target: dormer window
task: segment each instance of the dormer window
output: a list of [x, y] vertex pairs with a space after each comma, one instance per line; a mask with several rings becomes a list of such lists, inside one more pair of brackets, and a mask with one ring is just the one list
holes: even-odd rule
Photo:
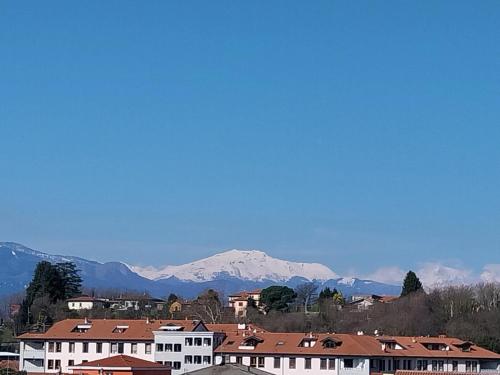
[[422, 343], [422, 344], [426, 349], [434, 351], [446, 351], [450, 350], [450, 347], [444, 343]]
[[81, 333], [86, 333], [92, 326], [89, 324], [79, 324], [73, 328], [72, 332]]
[[130, 327], [127, 325], [118, 325], [113, 329], [112, 333], [123, 333]]
[[341, 345], [342, 343], [343, 342], [334, 338], [328, 337], [321, 341], [323, 346], [323, 348], [335, 348]]
[[259, 338], [261, 337], [253, 336], [249, 336], [243, 340], [239, 348], [242, 349], [254, 349], [259, 343], [263, 342], [263, 339]]
[[473, 343], [466, 341], [467, 342], [453, 343], [454, 346], [458, 348], [463, 352], [470, 352], [472, 347]]
[[304, 338], [299, 345], [300, 347], [304, 347], [306, 348], [310, 347], [314, 347], [316, 343], [317, 339], [315, 338]]
[[379, 341], [382, 345], [382, 350], [390, 349], [393, 350], [400, 350], [405, 348], [395, 340], [393, 339], [379, 339]]

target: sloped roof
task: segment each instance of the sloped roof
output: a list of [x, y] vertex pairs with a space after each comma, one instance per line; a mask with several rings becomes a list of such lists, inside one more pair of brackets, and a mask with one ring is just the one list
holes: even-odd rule
[[119, 355], [100, 359], [97, 360], [79, 364], [71, 367], [76, 368], [93, 368], [97, 367], [102, 368], [128, 368], [135, 369], [140, 368], [142, 369], [149, 368], [168, 369], [168, 367], [158, 363], [149, 361], [142, 359], [125, 355]]
[[[263, 332], [258, 334], [263, 341], [252, 350], [238, 348], [246, 337], [239, 333], [229, 333], [223, 343], [214, 351], [220, 353], [288, 354], [295, 355], [324, 355], [381, 357], [388, 356], [393, 357], [452, 358], [491, 359], [500, 360], [500, 355], [475, 345], [471, 346], [470, 351], [462, 351], [459, 347], [452, 345], [459, 343], [459, 339], [446, 337], [414, 337], [388, 336], [380, 337], [365, 335], [341, 334], [318, 334], [313, 337], [318, 340], [314, 346], [310, 347], [299, 346], [304, 339], [310, 339], [310, 335], [302, 333], [277, 333]], [[425, 343], [442, 343], [449, 347], [449, 350], [431, 350], [424, 347]], [[320, 342], [328, 338], [341, 341], [342, 345], [332, 348], [324, 347]], [[399, 343], [403, 349], [391, 349], [386, 346], [384, 350], [380, 341], [389, 341]]]
[[257, 368], [235, 364], [226, 364], [222, 365], [216, 365], [193, 371], [185, 373], [187, 374], [200, 375], [246, 375], [250, 374], [261, 375], [270, 375], [271, 373], [262, 370]]

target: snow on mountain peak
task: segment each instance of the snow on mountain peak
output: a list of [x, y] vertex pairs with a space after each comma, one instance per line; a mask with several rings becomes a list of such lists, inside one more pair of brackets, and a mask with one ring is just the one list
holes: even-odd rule
[[337, 278], [337, 274], [323, 264], [291, 262], [274, 258], [259, 250], [242, 250], [232, 249], [197, 261], [177, 266], [166, 266], [158, 269], [151, 266], [144, 267], [134, 266], [128, 266], [131, 270], [146, 278], [153, 280], [165, 279], [173, 276], [179, 279], [200, 282], [213, 280], [220, 276], [230, 276], [245, 280], [259, 281], [268, 280], [279, 282], [285, 282], [294, 277], [302, 277], [309, 280], [326, 280]]

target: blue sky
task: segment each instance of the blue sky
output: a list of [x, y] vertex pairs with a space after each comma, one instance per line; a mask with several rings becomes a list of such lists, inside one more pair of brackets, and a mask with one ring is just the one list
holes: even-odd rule
[[33, 2], [3, 1], [0, 7], [0, 240], [16, 241], [41, 250], [140, 264], [179, 264], [229, 248], [261, 249], [274, 256], [294, 260], [323, 262], [340, 274], [372, 275], [379, 267], [417, 268], [432, 262], [480, 273], [486, 264], [500, 264], [500, 30], [498, 1], [318, 1], [314, 2], [278, 1], [237, 2], [233, 1], [137, 1]]

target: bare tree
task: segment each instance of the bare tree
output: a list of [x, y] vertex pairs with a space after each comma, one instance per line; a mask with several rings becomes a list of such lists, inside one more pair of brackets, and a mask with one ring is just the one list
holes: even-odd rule
[[303, 304], [304, 308], [304, 313], [307, 314], [309, 305], [313, 302], [314, 297], [318, 294], [317, 293], [318, 286], [313, 282], [309, 282], [298, 285], [295, 290], [297, 297], [297, 302]]
[[194, 301], [192, 308], [193, 308], [193, 315], [202, 320], [208, 323], [221, 323], [223, 316], [223, 304], [220, 299], [219, 293], [214, 290], [210, 289], [197, 296], [199, 297]]

